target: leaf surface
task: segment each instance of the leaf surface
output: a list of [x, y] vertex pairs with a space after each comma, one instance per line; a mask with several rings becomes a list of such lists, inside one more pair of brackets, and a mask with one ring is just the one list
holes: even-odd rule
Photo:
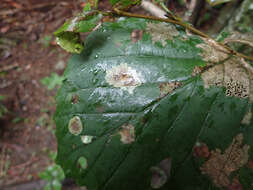
[[[65, 80], [57, 96], [58, 105], [55, 115], [55, 120], [57, 127], [58, 150], [57, 163], [61, 165], [66, 175], [75, 179], [80, 185], [84, 185], [91, 190], [167, 189], [196, 190], [231, 188], [232, 185], [242, 185], [244, 190], [252, 189], [251, 182], [253, 178], [253, 170], [248, 166], [252, 160], [253, 130], [251, 115], [246, 123], [241, 121], [253, 110], [250, 101], [252, 91], [250, 86], [238, 85], [249, 77], [245, 71], [245, 78], [230, 80], [233, 74], [229, 69], [236, 61], [228, 56], [220, 55], [214, 59], [206, 59], [201, 56], [216, 56], [214, 50], [208, 51], [201, 47], [211, 46], [197, 36], [193, 35], [187, 35], [182, 28], [162, 23], [153, 23], [139, 19], [128, 19], [122, 18], [116, 23], [107, 23], [87, 37], [84, 51], [79, 55], [73, 55], [65, 72]], [[203, 60], [217, 60], [221, 63], [229, 61], [223, 69], [215, 66], [213, 70], [207, 69], [214, 64]], [[206, 75], [199, 74], [196, 70], [204, 68]], [[80, 167], [79, 158], [85, 161], [85, 167]], [[220, 160], [220, 165], [216, 168], [212, 165]], [[212, 72], [222, 73], [217, 78]], [[77, 132], [72, 133], [74, 128]], [[244, 90], [246, 95], [242, 96]]]

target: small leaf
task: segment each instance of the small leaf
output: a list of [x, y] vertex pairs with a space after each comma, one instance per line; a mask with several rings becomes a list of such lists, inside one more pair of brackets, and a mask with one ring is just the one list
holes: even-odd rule
[[46, 87], [47, 85], [48, 90], [51, 90], [55, 88], [57, 84], [58, 85], [60, 86], [61, 85], [64, 78], [65, 77], [62, 77], [55, 73], [50, 73], [52, 74], [48, 77], [43, 78], [41, 79], [41, 83], [45, 85]]
[[90, 3], [86, 3], [83, 9], [84, 12], [90, 11], [91, 9], [91, 4]]
[[[80, 32], [88, 32], [92, 31], [92, 29], [96, 27], [101, 17], [101, 16], [98, 12], [92, 11], [88, 11], [90, 12], [85, 12], [83, 15], [77, 16], [70, 20], [66, 22], [54, 33], [56, 37], [56, 40], [57, 44], [67, 51], [73, 53], [81, 53], [83, 49], [83, 44], [80, 37]], [[87, 6], [86, 9], [88, 9]]]

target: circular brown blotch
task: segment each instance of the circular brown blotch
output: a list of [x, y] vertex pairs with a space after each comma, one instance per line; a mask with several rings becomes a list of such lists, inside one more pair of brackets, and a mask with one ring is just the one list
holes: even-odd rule
[[83, 128], [82, 123], [79, 117], [77, 116], [75, 116], [71, 119], [70, 120], [68, 126], [69, 132], [74, 135], [79, 135], [82, 131]]
[[71, 98], [71, 103], [74, 104], [78, 103], [79, 99], [78, 95], [77, 94], [73, 94]]

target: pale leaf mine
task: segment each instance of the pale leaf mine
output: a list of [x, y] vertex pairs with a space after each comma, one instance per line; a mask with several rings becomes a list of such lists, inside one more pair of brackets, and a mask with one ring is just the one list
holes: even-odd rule
[[128, 65], [127, 63], [121, 63], [120, 65], [116, 66], [114, 66], [110, 69], [106, 71], [106, 75], [105, 78], [107, 82], [108, 83], [113, 86], [117, 88], [120, 88], [127, 91], [132, 95], [135, 88], [143, 83], [143, 79], [140, 73], [139, 74], [136, 70], [129, 66]]
[[232, 141], [231, 145], [224, 151], [224, 153], [219, 149], [218, 148], [212, 151], [210, 156], [208, 160], [204, 163], [200, 169], [201, 169], [202, 173], [208, 176], [212, 179], [214, 184], [218, 187], [228, 187], [231, 183], [230, 178], [230, 174], [231, 176], [232, 172], [236, 171], [243, 166], [247, 164], [249, 157], [248, 150], [249, 152], [250, 146], [248, 145], [243, 145], [243, 134], [238, 134]]
[[151, 35], [152, 41], [153, 44], [157, 42], [159, 42], [164, 46], [167, 44], [166, 40], [173, 40], [173, 36], [174, 37], [179, 35], [179, 33], [174, 25], [163, 23], [153, 23], [149, 22], [151, 23], [147, 23], [146, 31]]
[[206, 71], [201, 74], [202, 78], [204, 82], [204, 87], [207, 88], [214, 85], [218, 86], [222, 86], [226, 88], [226, 95], [229, 96], [234, 96], [240, 98], [247, 98], [249, 97], [251, 102], [252, 95], [250, 89], [252, 85], [252, 82], [247, 70], [240, 65], [240, 61], [239, 59], [234, 57], [228, 60], [223, 64], [216, 65], [212, 67]]

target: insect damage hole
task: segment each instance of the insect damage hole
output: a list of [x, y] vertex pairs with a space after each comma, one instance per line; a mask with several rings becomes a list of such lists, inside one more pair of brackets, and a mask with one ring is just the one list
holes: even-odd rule
[[125, 63], [121, 63], [120, 65], [116, 66], [114, 66], [110, 69], [106, 71], [106, 75], [105, 78], [107, 82], [111, 85], [115, 87], [120, 88], [127, 91], [131, 94], [133, 94], [134, 89], [138, 86], [142, 84], [144, 82], [142, 77], [140, 73], [136, 73], [138, 72], [132, 68]]
[[83, 128], [82, 122], [81, 121], [79, 117], [77, 116], [75, 116], [71, 119], [70, 120], [68, 126], [69, 132], [72, 134], [77, 136], [78, 135], [82, 132]]

